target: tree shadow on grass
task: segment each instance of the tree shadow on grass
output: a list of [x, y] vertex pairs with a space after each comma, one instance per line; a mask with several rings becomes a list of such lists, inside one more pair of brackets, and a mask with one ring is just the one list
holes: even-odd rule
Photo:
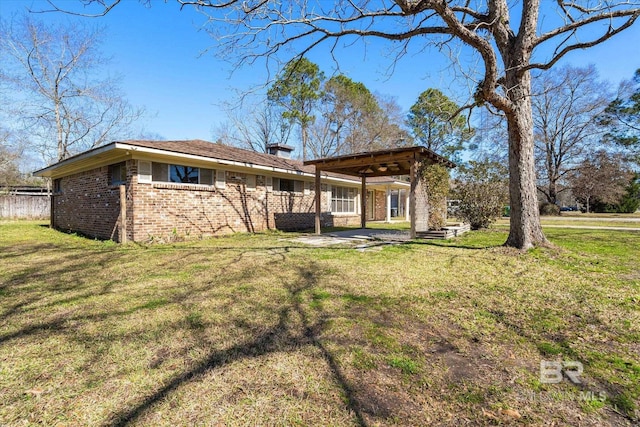
[[[287, 286], [288, 296], [288, 304], [277, 312], [278, 322], [266, 331], [249, 340], [222, 350], [212, 352], [203, 361], [193, 368], [176, 376], [157, 390], [132, 407], [123, 409], [115, 414], [104, 424], [110, 426], [125, 426], [135, 421], [155, 405], [185, 384], [200, 378], [210, 371], [247, 358], [255, 358], [276, 352], [289, 351], [296, 351], [305, 346], [312, 346], [317, 349], [331, 372], [336, 384], [340, 387], [349, 411], [353, 414], [356, 424], [360, 426], [367, 426], [354, 394], [354, 390], [342, 372], [335, 358], [323, 343], [320, 337], [325, 327], [325, 319], [321, 314], [316, 322], [312, 322], [301, 304], [303, 293], [315, 287], [322, 272], [315, 262], [305, 266], [299, 266], [297, 280]], [[301, 329], [293, 327], [295, 315], [301, 323]]]

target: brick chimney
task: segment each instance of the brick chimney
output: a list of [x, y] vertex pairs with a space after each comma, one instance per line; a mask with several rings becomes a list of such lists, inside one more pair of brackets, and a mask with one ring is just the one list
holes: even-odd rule
[[289, 159], [291, 158], [291, 153], [294, 149], [294, 147], [287, 145], [275, 143], [267, 145], [267, 153], [279, 157]]

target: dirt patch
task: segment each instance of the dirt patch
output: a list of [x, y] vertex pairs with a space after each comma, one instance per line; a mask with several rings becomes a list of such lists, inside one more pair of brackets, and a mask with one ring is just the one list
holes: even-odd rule
[[375, 425], [377, 421], [392, 419], [400, 419], [405, 421], [415, 414], [420, 413], [420, 405], [414, 402], [414, 398], [402, 389], [396, 386], [397, 381], [395, 373], [391, 368], [386, 367], [375, 371], [365, 372], [361, 377], [354, 381], [354, 397], [357, 407], [363, 414], [367, 418]]

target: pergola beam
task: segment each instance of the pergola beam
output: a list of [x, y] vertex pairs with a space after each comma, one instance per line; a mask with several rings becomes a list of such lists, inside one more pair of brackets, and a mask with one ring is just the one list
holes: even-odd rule
[[416, 200], [416, 192], [419, 183], [418, 168], [425, 163], [439, 163], [450, 168], [456, 167], [454, 163], [424, 147], [418, 146], [385, 150], [305, 161], [303, 165], [314, 165], [316, 186], [315, 202], [316, 208], [315, 228], [316, 234], [321, 234], [321, 194], [320, 177], [321, 171], [361, 177], [361, 227], [366, 228], [367, 204], [366, 199], [367, 195], [366, 182], [367, 177], [406, 175], [410, 175], [409, 216], [411, 227], [410, 235], [413, 240], [416, 236], [416, 221], [417, 217]]

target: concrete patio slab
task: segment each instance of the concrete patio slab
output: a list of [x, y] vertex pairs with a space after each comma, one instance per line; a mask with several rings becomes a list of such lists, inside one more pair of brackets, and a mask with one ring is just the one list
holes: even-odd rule
[[317, 246], [349, 245], [359, 249], [367, 248], [384, 244], [397, 244], [410, 240], [409, 232], [388, 230], [372, 229], [355, 229], [341, 231], [331, 232], [320, 235], [311, 235], [299, 237], [291, 240], [297, 242]]

